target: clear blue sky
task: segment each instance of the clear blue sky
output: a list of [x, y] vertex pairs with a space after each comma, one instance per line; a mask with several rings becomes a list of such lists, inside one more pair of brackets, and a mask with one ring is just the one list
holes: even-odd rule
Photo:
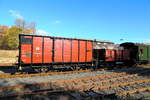
[[119, 43], [121, 38], [125, 40], [121, 42], [131, 41], [136, 42], [150, 42], [150, 0], [0, 0], [0, 25], [13, 25], [16, 17], [20, 17], [30, 22], [31, 21], [35, 21], [37, 24], [37, 29], [43, 31], [50, 33], [49, 35], [57, 36], [72, 37], [103, 40], [109, 40], [118, 43]]

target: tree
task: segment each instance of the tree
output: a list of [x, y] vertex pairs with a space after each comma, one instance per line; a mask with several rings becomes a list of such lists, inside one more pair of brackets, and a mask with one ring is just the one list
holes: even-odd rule
[[36, 30], [36, 22], [30, 22], [32, 23], [28, 23], [25, 28], [30, 30], [32, 34], [35, 34]]
[[[27, 22], [27, 21], [23, 19], [17, 18], [15, 21], [15, 26], [19, 27], [23, 29], [23, 33], [25, 34], [34, 34], [36, 30], [36, 22]], [[29, 33], [27, 33], [27, 32], [28, 32]]]
[[2, 47], [2, 43], [7, 31], [9, 28], [8, 26], [4, 25], [0, 25], [0, 47]]
[[4, 35], [9, 28], [7, 25], [0, 25], [0, 32], [1, 36]]
[[18, 39], [19, 34], [23, 32], [22, 28], [14, 26], [13, 26], [7, 31], [6, 35], [3, 40], [2, 43], [4, 49], [17, 49], [19, 44], [19, 37]]
[[3, 49], [17, 49], [19, 44], [19, 37], [18, 39], [19, 34], [23, 33], [24, 34], [34, 34], [36, 30], [36, 24], [35, 22], [31, 22], [29, 23], [24, 20], [25, 19], [20, 19], [18, 17], [15, 21], [15, 25], [10, 28], [8, 26], [7, 30], [4, 31], [3, 27], [5, 28], [3, 25], [2, 28], [0, 32], [2, 33], [6, 33], [3, 35], [4, 34], [0, 35], [0, 48]]

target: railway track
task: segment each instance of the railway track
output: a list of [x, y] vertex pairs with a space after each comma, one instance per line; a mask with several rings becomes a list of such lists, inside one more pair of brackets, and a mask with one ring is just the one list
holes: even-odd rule
[[38, 73], [28, 74], [24, 73], [10, 74], [0, 74], [0, 78], [12, 78], [23, 77], [21, 78], [25, 77], [28, 77], [41, 76], [53, 75], [62, 74], [70, 74], [75, 73], [88, 72], [93, 71], [91, 69], [87, 69], [85, 70], [79, 70], [73, 71], [59, 72], [54, 72], [42, 73]]
[[124, 83], [113, 84], [101, 86], [95, 87], [91, 89], [93, 90], [99, 90], [109, 88], [113, 88], [127, 86], [137, 84], [145, 83], [150, 82], [150, 79], [146, 79], [142, 80], [138, 80]]
[[[112, 90], [118, 88], [123, 88], [122, 90], [115, 92], [119, 96], [121, 96], [134, 93], [137, 91], [144, 91], [149, 90], [149, 88], [143, 87], [140, 89], [133, 88], [132, 90], [128, 90], [124, 89], [124, 87], [136, 85], [145, 84], [150, 83], [150, 79], [145, 77], [139, 76], [144, 74], [145, 75], [150, 73], [150, 70], [148, 69], [133, 68], [126, 70], [122, 71], [118, 71], [110, 73], [106, 73], [95, 76], [86, 77], [82, 78], [71, 79], [65, 80], [60, 80], [45, 82], [29, 84], [25, 83], [26, 84], [21, 84], [10, 86], [6, 86], [0, 87], [0, 97], [12, 96], [22, 94], [31, 94], [38, 91], [76, 91], [80, 92], [89, 91], [97, 91]], [[71, 71], [65, 72], [54, 72], [44, 73], [26, 74], [17, 74], [13, 75], [7, 74], [2, 74], [1, 73], [0, 78], [12, 78], [21, 77], [21, 78], [25, 77], [44, 76], [62, 74], [71, 74], [75, 73], [88, 72], [93, 71], [90, 69], [88, 70]], [[100, 69], [104, 71], [106, 70], [102, 69]], [[11, 91], [12, 91], [12, 93], [8, 93]], [[9, 94], [4, 94], [7, 93]], [[108, 71], [107, 69], [106, 71]]]
[[[140, 84], [149, 83], [150, 81], [150, 79], [143, 79], [137, 78], [140, 76], [138, 76], [135, 71], [133, 74], [129, 74], [125, 72], [121, 72], [119, 73], [109, 73], [96, 76], [91, 77], [83, 78], [68, 80], [60, 80], [48, 82], [39, 83], [29, 84], [23, 84], [12, 86], [5, 86], [0, 88], [0, 92], [2, 93], [3, 91], [16, 90], [22, 90], [21, 92], [16, 93], [23, 94], [29, 94], [33, 92], [35, 91], [29, 89], [36, 89], [36, 91], [49, 90], [54, 91], [58, 90], [71, 91], [90, 91], [88, 90], [98, 91], [96, 90], [100, 91], [104, 89], [114, 88], [127, 86], [131, 86], [135, 84]], [[141, 74], [144, 73], [146, 73], [145, 74], [150, 72], [148, 69], [147, 71], [141, 72]], [[26, 89], [24, 90], [21, 89]], [[121, 93], [124, 94], [126, 93]], [[138, 71], [140, 71], [139, 69]]]
[[[8, 73], [9, 74], [3, 73], [5, 74], [0, 74], [0, 78], [13, 78], [22, 77], [20, 78], [27, 77], [42, 76], [53, 75], [57, 75], [61, 74], [59, 75], [64, 74], [70, 74], [77, 73], [86, 72], [90, 72], [94, 70], [92, 69], [87, 69], [85, 70], [80, 70], [70, 71], [58, 72], [54, 72], [40, 73], [29, 73], [31, 74], [25, 73], [18, 73], [14, 74]], [[131, 74], [135, 72], [133, 71], [139, 72], [143, 70], [144, 69], [138, 69], [134, 68], [126, 72], [132, 73]], [[104, 68], [103, 69], [99, 69], [96, 71], [106, 71], [109, 69]], [[126, 70], [126, 67], [125, 68]]]
[[[126, 80], [134, 78], [133, 79], [139, 76], [136, 74], [131, 74], [131, 75], [124, 72], [120, 73], [115, 73], [109, 74], [98, 76], [86, 78], [84, 78], [73, 80], [64, 80], [55, 82], [55, 85], [59, 84], [57, 85], [63, 84], [62, 87], [66, 87], [64, 89], [68, 90], [72, 89], [81, 91], [96, 90], [102, 89], [115, 87], [126, 86], [132, 84], [135, 84], [138, 83], [138, 81], [135, 81], [135, 83], [134, 82], [122, 83], [123, 81], [120, 80], [124, 80], [128, 81]], [[145, 72], [141, 72], [142, 75], [142, 73], [146, 73], [150, 72], [150, 71], [143, 71]], [[147, 82], [146, 80], [142, 81], [140, 81], [139, 79], [139, 83], [143, 82]], [[121, 81], [121, 82], [117, 84], [116, 81]], [[113, 84], [108, 84], [107, 86], [107, 83], [111, 83]], [[98, 85], [100, 86], [97, 86]]]
[[[94, 70], [92, 69], [81, 70], [83, 69], [79, 70], [71, 71], [57, 72], [52, 72], [50, 71], [46, 73], [29, 73], [31, 74], [27, 73], [18, 73], [14, 74], [8, 73], [4, 73], [0, 74], [0, 78], [12, 78], [23, 77], [27, 77], [40, 76], [54, 75], [64, 74], [68, 74], [77, 73], [86, 72], [90, 72]], [[103, 69], [99, 69], [96, 71], [104, 71], [109, 69], [104, 68]]]
[[[63, 84], [74, 83], [78, 83], [79, 85], [79, 81], [83, 81], [83, 82], [93, 79], [103, 78], [113, 76], [123, 75], [126, 73], [124, 72], [120, 73], [111, 73], [98, 76], [91, 77], [85, 78], [76, 79], [68, 80], [60, 80], [48, 82], [41, 83], [31, 84], [27, 84], [29, 86], [44, 86], [55, 85], [60, 84], [58, 85]], [[16, 88], [22, 88], [26, 87], [26, 84], [25, 85], [21, 85], [11, 86], [7, 86], [0, 88], [0, 90], [4, 90]]]
[[150, 91], [150, 87], [142, 87], [144, 88], [140, 88], [131, 90], [127, 90], [117, 94], [117, 95], [121, 97], [122, 96], [130, 94], [137, 93], [145, 91]]

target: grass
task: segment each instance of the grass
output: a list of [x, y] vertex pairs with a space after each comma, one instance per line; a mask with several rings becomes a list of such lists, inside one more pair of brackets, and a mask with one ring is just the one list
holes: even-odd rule
[[18, 50], [0, 50], [0, 64], [5, 63], [16, 63], [18, 58], [17, 57], [19, 53], [18, 54]]
[[0, 57], [9, 58], [15, 58], [18, 54], [18, 50], [0, 50]]

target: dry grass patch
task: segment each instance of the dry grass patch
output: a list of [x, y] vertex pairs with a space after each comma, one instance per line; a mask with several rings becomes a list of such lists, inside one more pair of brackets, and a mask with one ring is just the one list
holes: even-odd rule
[[0, 63], [16, 63], [18, 58], [17, 57], [19, 53], [19, 51], [17, 50], [0, 50]]

